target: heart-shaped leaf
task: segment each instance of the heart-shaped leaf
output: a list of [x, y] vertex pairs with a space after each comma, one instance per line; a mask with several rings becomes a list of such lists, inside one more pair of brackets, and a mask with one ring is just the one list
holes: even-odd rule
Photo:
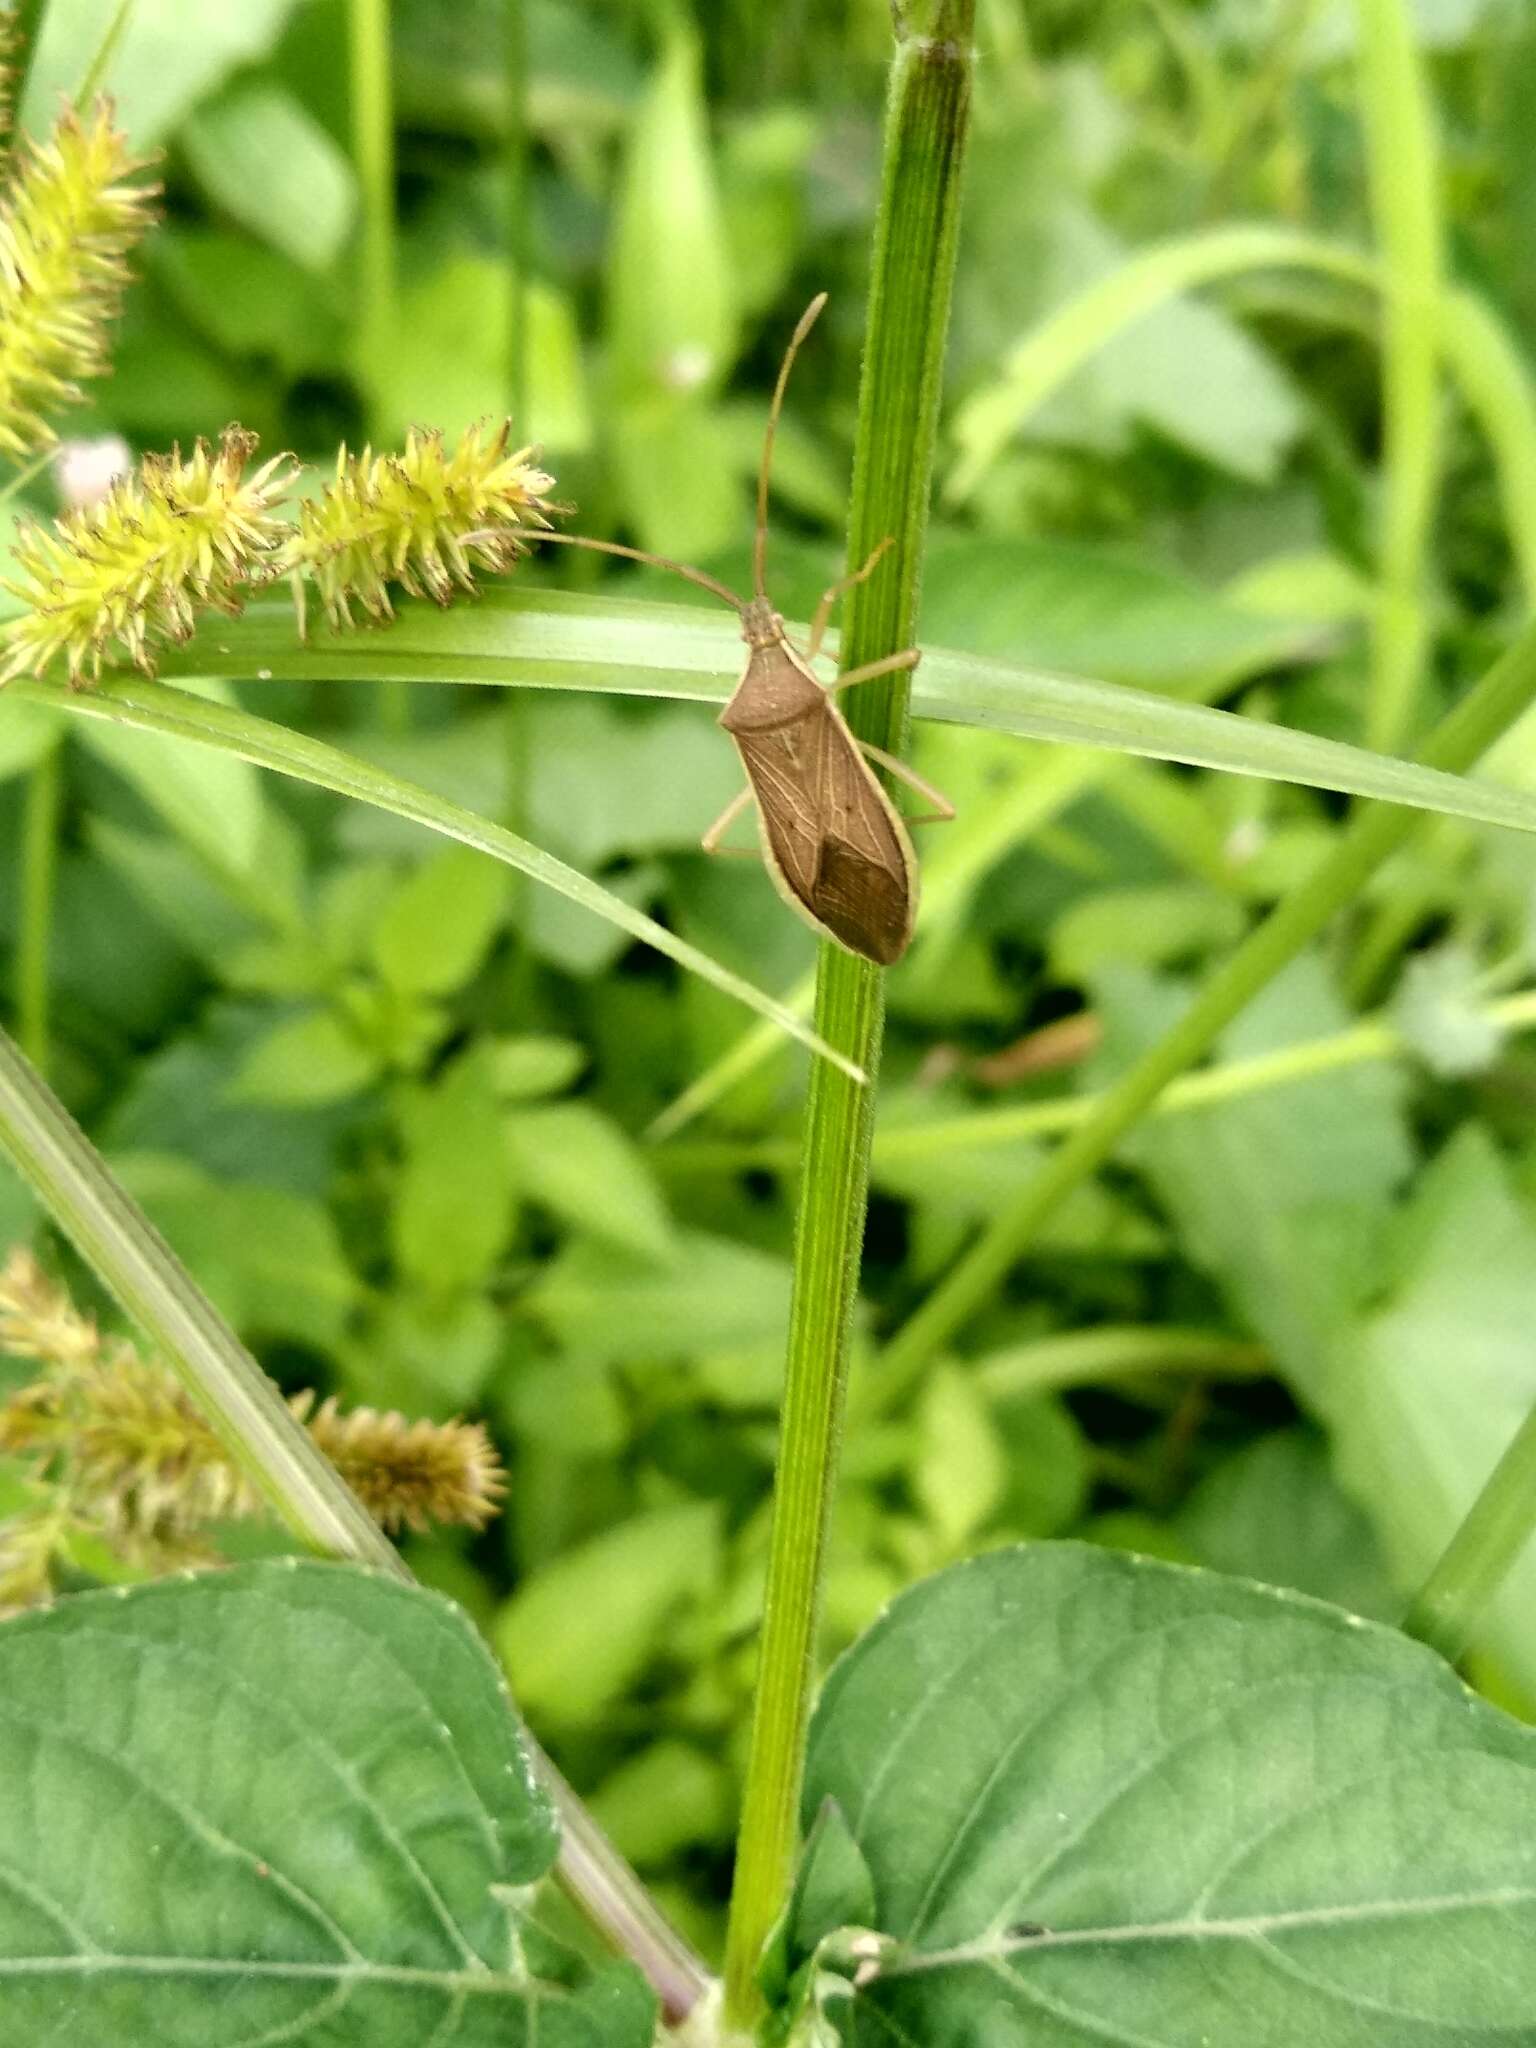
[[116, 1593], [88, 1594], [0, 1626], [0, 2040], [91, 2044], [91, 2048], [203, 2048], [283, 2042], [286, 2048], [490, 2048], [541, 2041], [543, 2048], [641, 2048], [651, 2040], [652, 2000], [632, 1970], [616, 1968], [574, 1990], [540, 1980], [529, 1967], [515, 1894], [551, 1867], [557, 1836], [493, 1664], [458, 1611], [439, 1598], [354, 1568], [284, 1559]]
[[805, 1812], [835, 1798], [875, 1882], [877, 1925], [891, 1945], [829, 2009], [850, 2044], [1005, 2048], [1209, 2048], [1445, 2048], [1536, 2040], [1536, 1735], [1476, 1699], [1438, 1658], [1395, 1633], [1293, 1594], [1086, 1547], [1061, 1544], [995, 1553], [944, 1573], [901, 1598], [834, 1670], [816, 1713]]

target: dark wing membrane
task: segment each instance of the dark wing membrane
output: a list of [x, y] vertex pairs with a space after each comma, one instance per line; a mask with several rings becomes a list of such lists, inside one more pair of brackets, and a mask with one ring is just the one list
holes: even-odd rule
[[809, 918], [853, 952], [885, 965], [900, 957], [910, 939], [914, 906], [910, 849], [903, 829], [831, 704], [824, 709], [766, 734], [734, 734], [758, 803], [766, 855], [786, 893]]

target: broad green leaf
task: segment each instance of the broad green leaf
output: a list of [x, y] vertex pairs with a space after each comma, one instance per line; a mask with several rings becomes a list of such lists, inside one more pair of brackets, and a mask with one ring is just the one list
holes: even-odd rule
[[448, 847], [428, 858], [390, 894], [372, 932], [372, 960], [385, 981], [400, 991], [421, 995], [444, 995], [462, 986], [477, 971], [501, 922], [508, 896], [508, 879], [503, 868], [468, 848]]
[[1223, 1457], [1181, 1507], [1176, 1528], [1199, 1561], [1219, 1571], [1300, 1591], [1373, 1619], [1395, 1621], [1403, 1606], [1389, 1579], [1368, 1519], [1332, 1477], [1325, 1440], [1309, 1429], [1293, 1428], [1262, 1435]]
[[438, 1597], [351, 1568], [285, 1559], [116, 1593], [84, 1594], [0, 1629], [0, 1796], [8, 1881], [0, 1890], [0, 2026], [9, 2042], [89, 2041], [93, 2048], [206, 2048], [211, 2038], [323, 2048], [364, 2041], [378, 2048], [488, 2048], [491, 2042], [583, 2048], [644, 2048], [651, 2038], [650, 2000], [631, 1971], [605, 1972], [572, 1993], [532, 1975], [522, 1950], [516, 1893], [549, 1871], [557, 1834], [493, 1667], [462, 1614]]
[[[133, 0], [105, 81], [125, 130], [137, 149], [161, 141], [191, 107], [234, 70], [263, 57], [271, 51], [299, 0], [239, 0], [239, 5], [206, 9], [195, 0]], [[69, 0], [69, 5], [45, 7], [20, 122], [33, 135], [45, 133], [55, 115], [60, 95], [72, 99], [88, 66], [119, 13], [120, 0]]]
[[151, 683], [123, 684], [84, 694], [58, 685], [19, 682], [10, 687], [25, 700], [69, 705], [90, 719], [147, 732], [195, 739], [216, 751], [277, 770], [413, 820], [492, 855], [623, 929], [775, 1022], [789, 1034], [862, 1080], [862, 1076], [786, 1006], [767, 996], [608, 891], [525, 840], [411, 784], [326, 745], [225, 706], [209, 704]]
[[291, 93], [268, 81], [246, 78], [203, 105], [183, 125], [178, 139], [195, 176], [215, 206], [305, 269], [321, 272], [333, 266], [347, 239], [357, 207], [357, 185], [351, 163], [327, 131]]
[[1247, 2048], [1449, 2048], [1522, 2039], [1536, 2010], [1536, 1735], [1474, 1698], [1439, 1658], [1395, 1634], [1299, 1596], [1090, 1548], [1060, 1545], [991, 1553], [907, 1592], [831, 1672], [813, 1721], [802, 1813], [836, 1799], [875, 1882], [876, 1924], [893, 1942], [863, 1984], [828, 2007], [848, 2044], [1084, 2048], [1087, 2042], [1182, 2048], [1241, 2040]]
[[708, 1591], [719, 1566], [718, 1509], [711, 1503], [696, 1503], [635, 1516], [537, 1570], [503, 1607], [494, 1635], [519, 1701], [532, 1716], [563, 1724], [584, 1725], [601, 1721], [611, 1701], [637, 1678], [652, 1655], [664, 1645], [667, 1627], [682, 1605]]
[[506, 1139], [515, 1183], [521, 1195], [547, 1209], [568, 1224], [644, 1256], [663, 1257], [674, 1242], [671, 1222], [651, 1169], [641, 1153], [616, 1123], [584, 1101], [514, 1108], [505, 1118]]
[[[225, 674], [380, 680], [390, 678], [597, 690], [721, 703], [740, 676], [739, 637], [730, 618], [719, 624], [699, 610], [504, 588], [486, 592], [480, 604], [444, 611], [417, 605], [387, 631], [295, 649], [290, 611], [262, 600], [239, 621], [219, 621], [217, 664]], [[1038, 671], [1015, 662], [928, 648], [914, 680], [914, 711], [920, 717], [1330, 789], [1524, 831], [1536, 830], [1536, 798], [1474, 776], [1457, 776], [1297, 730], [1117, 685]], [[57, 704], [81, 716], [108, 717], [146, 725], [176, 699], [156, 686], [123, 680], [92, 693], [71, 693], [58, 685], [19, 682], [10, 687], [30, 701]], [[200, 635], [187, 648], [166, 653], [164, 671], [191, 674], [214, 659]], [[173, 729], [213, 739], [234, 713], [184, 713]], [[344, 758], [314, 742], [286, 735], [287, 772], [305, 749], [333, 763]], [[244, 718], [242, 728], [248, 747], [270, 744], [260, 722]]]
[[[1469, 1124], [1423, 1173], [1403, 1214], [1384, 1296], [1344, 1343], [1326, 1408], [1340, 1479], [1371, 1517], [1399, 1585], [1410, 1588], [1422, 1583], [1536, 1400], [1536, 1222], [1515, 1193], [1486, 1133]], [[1510, 1573], [1476, 1638], [1531, 1698], [1536, 1698], [1536, 1551], [1528, 1546]]]
[[251, 1047], [228, 1090], [233, 1101], [285, 1106], [323, 1104], [341, 1101], [371, 1085], [380, 1072], [380, 1059], [330, 1010], [314, 1009], [273, 1027]]
[[475, 1044], [413, 1099], [404, 1122], [404, 1161], [391, 1212], [393, 1254], [401, 1271], [428, 1295], [444, 1296], [484, 1283], [493, 1270], [509, 1235], [513, 1211], [513, 1185], [504, 1143], [488, 1048]]
[[1485, 1071], [1497, 1057], [1505, 1036], [1497, 1020], [1489, 1014], [1477, 960], [1469, 950], [1453, 943], [1413, 955], [1407, 963], [1391, 1005], [1392, 1023], [1435, 1075], [1454, 1078]]

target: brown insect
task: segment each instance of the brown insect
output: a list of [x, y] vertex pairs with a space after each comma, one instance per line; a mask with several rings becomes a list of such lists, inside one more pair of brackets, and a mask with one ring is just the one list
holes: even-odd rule
[[735, 743], [748, 783], [704, 835], [703, 848], [712, 854], [748, 802], [756, 802], [764, 862], [783, 899], [819, 932], [853, 953], [883, 965], [898, 960], [910, 943], [918, 896], [918, 869], [907, 826], [869, 765], [871, 759], [925, 796], [935, 807], [911, 823], [952, 819], [953, 806], [904, 763], [851, 734], [832, 693], [917, 664], [920, 652], [912, 647], [821, 682], [813, 668], [837, 599], [870, 575], [892, 542], [883, 540], [858, 570], [827, 589], [816, 608], [805, 650], [795, 647], [765, 590], [768, 489], [774, 441], [789, 375], [799, 348], [827, 300], [822, 293], [807, 307], [786, 349], [770, 407], [757, 490], [753, 596], [746, 601], [714, 578], [682, 563], [610, 542], [553, 531], [539, 537], [661, 565], [710, 591], [736, 610], [749, 651], [741, 679], [718, 719]]

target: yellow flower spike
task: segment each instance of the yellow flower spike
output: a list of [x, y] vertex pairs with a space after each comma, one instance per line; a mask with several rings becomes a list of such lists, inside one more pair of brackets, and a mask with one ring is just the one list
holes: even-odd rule
[[354, 626], [354, 605], [375, 621], [392, 617], [389, 584], [446, 605], [457, 590], [474, 591], [476, 568], [501, 574], [528, 551], [530, 536], [548, 526], [553, 479], [533, 465], [531, 447], [511, 451], [510, 421], [491, 429], [474, 425], [448, 450], [439, 431], [412, 430], [398, 455], [340, 454], [334, 479], [317, 497], [300, 505], [298, 528], [283, 551], [280, 569], [294, 578], [299, 596], [305, 583], [313, 583], [333, 631]]
[[86, 117], [68, 108], [44, 143], [22, 136], [12, 177], [0, 209], [0, 451], [19, 456], [50, 445], [58, 436], [45, 414], [79, 399], [81, 382], [107, 369], [106, 332], [127, 281], [126, 255], [150, 223], [157, 187], [133, 181], [147, 162], [129, 156], [125, 138], [113, 125], [111, 102], [101, 99]]
[[145, 673], [154, 673], [153, 647], [188, 639], [198, 610], [239, 611], [248, 586], [268, 581], [276, 571], [277, 549], [290, 530], [277, 509], [293, 478], [291, 458], [279, 454], [247, 478], [245, 471], [257, 445], [255, 435], [230, 426], [215, 451], [200, 439], [190, 456], [147, 454], [137, 473], [120, 479], [97, 504], [57, 519], [51, 530], [28, 522], [18, 526], [14, 559], [16, 578], [2, 585], [31, 608], [7, 627], [0, 645], [0, 685], [18, 675], [39, 675], [61, 657], [76, 688], [96, 679], [111, 647]]

